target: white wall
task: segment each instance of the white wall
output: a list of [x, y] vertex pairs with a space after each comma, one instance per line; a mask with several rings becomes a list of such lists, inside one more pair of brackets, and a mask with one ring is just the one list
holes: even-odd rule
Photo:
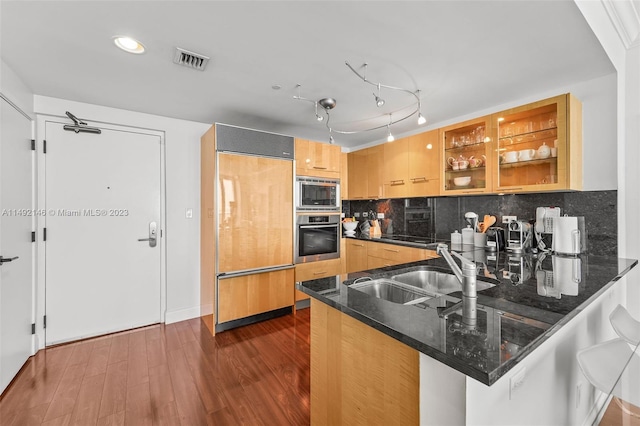
[[[123, 110], [36, 95], [34, 99], [34, 109], [36, 114], [65, 117], [65, 111], [69, 111], [87, 121], [94, 121], [153, 130], [164, 132], [165, 136], [166, 188], [166, 247], [167, 251], [166, 270], [166, 324], [200, 316], [200, 137], [212, 124], [200, 123]], [[187, 219], [184, 214], [187, 208], [193, 209], [193, 219]], [[44, 305], [39, 303], [39, 307], [43, 310]]]
[[0, 92], [16, 105], [24, 112], [34, 118], [33, 113], [33, 93], [30, 88], [26, 86], [20, 78], [4, 61], [0, 60]]

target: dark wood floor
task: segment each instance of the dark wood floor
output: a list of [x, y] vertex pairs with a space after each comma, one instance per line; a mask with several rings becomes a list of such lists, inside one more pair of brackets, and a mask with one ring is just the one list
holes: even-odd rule
[[200, 318], [169, 325], [157, 325], [39, 351], [26, 365], [0, 401], [0, 426], [46, 425], [242, 425], [309, 425], [309, 331], [310, 309], [303, 309], [299, 313], [220, 333], [213, 338]]

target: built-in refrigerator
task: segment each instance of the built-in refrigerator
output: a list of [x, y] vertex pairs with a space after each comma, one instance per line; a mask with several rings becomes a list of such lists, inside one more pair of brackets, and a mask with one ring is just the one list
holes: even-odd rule
[[215, 192], [216, 244], [216, 332], [290, 312], [294, 302], [294, 275], [293, 252], [294, 213], [293, 198], [294, 172], [293, 158], [294, 140], [290, 137], [230, 126], [216, 124], [216, 183]]

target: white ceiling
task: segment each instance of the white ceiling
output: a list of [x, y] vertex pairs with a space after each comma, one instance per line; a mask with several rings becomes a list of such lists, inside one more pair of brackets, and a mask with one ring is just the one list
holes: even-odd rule
[[[219, 122], [324, 141], [328, 140], [328, 130], [315, 120], [313, 104], [294, 100], [296, 83], [302, 84], [302, 96], [314, 99], [330, 96], [338, 101], [332, 113], [332, 127], [345, 130], [387, 123], [389, 114], [411, 103], [409, 96], [383, 90], [386, 106], [376, 109], [372, 93], [374, 88], [358, 79], [344, 64], [346, 60], [356, 67], [368, 62], [367, 76], [371, 81], [422, 91], [422, 109], [431, 124], [614, 72], [613, 66], [572, 0], [552, 1], [415, 1], [411, 2], [255, 1], [171, 1], [4, 1], [0, 2], [1, 57], [36, 94], [208, 123]], [[176, 45], [212, 57], [205, 72], [194, 71], [171, 63]], [[334, 134], [337, 143], [347, 148], [385, 139], [385, 129], [346, 136]], [[131, 35], [144, 43], [148, 51], [141, 56], [122, 52], [112, 44], [113, 35]], [[415, 118], [391, 127], [395, 135], [419, 132]], [[278, 92], [271, 88], [273, 83], [283, 86]]]

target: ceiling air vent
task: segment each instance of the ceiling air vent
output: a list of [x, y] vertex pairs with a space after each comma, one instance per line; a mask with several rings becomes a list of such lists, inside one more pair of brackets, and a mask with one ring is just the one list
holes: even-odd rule
[[206, 56], [199, 54], [177, 47], [176, 48], [173, 62], [179, 65], [181, 65], [198, 70], [203, 71], [205, 68], [210, 58]]

